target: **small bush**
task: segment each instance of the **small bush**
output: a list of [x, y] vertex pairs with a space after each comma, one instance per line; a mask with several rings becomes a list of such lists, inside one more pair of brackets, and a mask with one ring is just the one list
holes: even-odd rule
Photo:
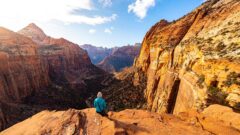
[[155, 37], [154, 36], [153, 43], [156, 43], [158, 39], [159, 38]]
[[219, 51], [223, 50], [226, 46], [223, 42], [221, 42], [217, 45], [216, 50]]
[[224, 70], [225, 72], [229, 71], [229, 70], [226, 66]]
[[210, 86], [209, 85], [208, 90], [209, 94], [213, 103], [216, 103], [226, 105], [228, 104], [226, 100], [225, 100], [228, 94], [222, 91], [218, 87]]
[[213, 38], [208, 38], [207, 40], [208, 42], [212, 42], [213, 40]]
[[226, 81], [225, 80], [224, 84], [229, 87], [230, 86], [233, 84], [240, 85], [240, 74], [235, 72], [230, 72], [232, 73], [228, 74]]
[[212, 95], [217, 95], [217, 93], [221, 90], [217, 87], [211, 86], [208, 87], [208, 92]]
[[204, 75], [200, 75], [198, 80], [197, 83], [200, 88], [203, 88], [203, 83], [205, 80], [205, 76]]
[[239, 102], [235, 104], [234, 107], [235, 109], [239, 109], [240, 111], [240, 102]]

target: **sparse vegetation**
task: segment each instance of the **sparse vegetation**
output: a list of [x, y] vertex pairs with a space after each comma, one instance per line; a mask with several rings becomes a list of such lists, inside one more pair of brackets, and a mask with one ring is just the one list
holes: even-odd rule
[[217, 93], [221, 90], [217, 87], [211, 86], [208, 86], [208, 92], [212, 95], [217, 95]]
[[239, 102], [235, 104], [234, 107], [236, 109], [240, 110], [240, 102]]
[[226, 81], [225, 80], [224, 84], [229, 87], [230, 86], [233, 84], [240, 85], [240, 73], [232, 72], [229, 74], [228, 75]]
[[201, 88], [203, 88], [203, 83], [205, 80], [205, 76], [204, 75], [200, 75], [198, 81], [197, 80], [197, 85]]
[[154, 37], [153, 42], [154, 45], [157, 41], [159, 39], [156, 37]]
[[229, 71], [229, 70], [226, 66], [224, 70], [225, 72]]
[[213, 40], [213, 38], [208, 38], [207, 40], [210, 44]]
[[216, 48], [216, 51], [220, 51], [224, 49], [226, 46], [223, 42], [222, 42], [218, 43], [218, 44]]
[[213, 103], [216, 103], [226, 105], [228, 104], [226, 100], [225, 100], [227, 96], [227, 93], [226, 93], [222, 91], [221, 90], [221, 89], [215, 86], [210, 85], [209, 87], [208, 85], [208, 89], [209, 95]]
[[39, 49], [46, 50], [62, 50], [62, 48], [56, 45], [45, 45], [47, 46], [43, 46]]

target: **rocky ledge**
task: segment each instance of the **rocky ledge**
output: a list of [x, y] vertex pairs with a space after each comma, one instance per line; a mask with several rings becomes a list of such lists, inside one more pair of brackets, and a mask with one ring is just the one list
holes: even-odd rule
[[[91, 135], [104, 134], [104, 135], [109, 134], [122, 135], [126, 134], [131, 135], [149, 134], [153, 135], [164, 135], [168, 134], [175, 135], [184, 134], [191, 135], [202, 134], [200, 135], [223, 134], [235, 135], [240, 134], [240, 122], [234, 119], [240, 119], [240, 114], [237, 114], [229, 108], [217, 105], [212, 105], [206, 109], [202, 113], [198, 113], [194, 111], [191, 111], [184, 113], [179, 114], [179, 116], [176, 116], [168, 114], [159, 114], [150, 112], [143, 110], [126, 110], [119, 112], [109, 112], [109, 118], [103, 117], [95, 113], [95, 109], [76, 110], [72, 109], [65, 111], [45, 111], [41, 112], [30, 118], [7, 129], [0, 133], [2, 135], [8, 135], [19, 134], [23, 135], [38, 134], [46, 134], [57, 135], [61, 134], [68, 135], [74, 135], [78, 134], [82, 135], [87, 134]], [[223, 114], [220, 116], [217, 114]]]

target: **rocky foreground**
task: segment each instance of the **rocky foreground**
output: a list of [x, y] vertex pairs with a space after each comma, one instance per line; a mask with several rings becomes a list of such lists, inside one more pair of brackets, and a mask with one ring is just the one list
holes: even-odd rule
[[177, 135], [181, 134], [188, 135], [194, 135], [198, 134], [205, 135], [219, 134], [228, 135], [236, 135], [240, 134], [240, 122], [238, 121], [240, 118], [240, 114], [235, 113], [232, 109], [218, 105], [213, 105], [205, 109], [202, 113], [198, 113], [194, 111], [191, 111], [174, 116], [169, 114], [162, 114], [152, 113], [147, 111], [141, 110], [126, 110], [119, 112], [109, 112], [109, 118], [103, 117], [95, 113], [95, 109], [75, 110], [71, 109], [66, 111], [45, 111], [41, 112], [30, 118], [7, 129], [0, 133], [2, 135], [25, 135], [46, 134], [57, 135], [61, 134], [66, 135], [78, 135], [76, 134], [85, 135], [85, 134], [92, 135], [96, 135], [100, 134], [107, 135], [122, 135], [126, 134], [131, 135], [149, 134], [154, 135]]

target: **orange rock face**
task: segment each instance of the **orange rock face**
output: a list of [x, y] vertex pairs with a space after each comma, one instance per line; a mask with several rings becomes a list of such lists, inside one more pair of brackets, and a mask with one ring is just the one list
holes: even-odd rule
[[[53, 135], [66, 134], [77, 134], [81, 135], [85, 134], [94, 135], [100, 134], [109, 135], [121, 134], [136, 135], [140, 135], [144, 134], [148, 135], [167, 135], [165, 134], [177, 135], [181, 134], [194, 135], [198, 134], [205, 135], [211, 135], [212, 133], [219, 134], [227, 134], [236, 135], [240, 133], [237, 126], [233, 127], [226, 123], [231, 122], [226, 119], [223, 124], [222, 121], [223, 117], [232, 115], [236, 116], [233, 111], [223, 112], [226, 115], [219, 119], [214, 116], [208, 115], [207, 116], [207, 112], [215, 111], [214, 108], [224, 108], [220, 106], [212, 106], [202, 114], [191, 112], [186, 113], [179, 115], [179, 117], [167, 114], [159, 114], [146, 111], [142, 110], [125, 110], [117, 113], [115, 112], [109, 112], [109, 118], [99, 116], [101, 115], [96, 114], [95, 109], [75, 110], [72, 109], [67, 111], [51, 111], [44, 111], [30, 118], [7, 129], [0, 133], [2, 135], [23, 134], [21, 135], [38, 134], [49, 134]], [[237, 124], [236, 120], [233, 124]], [[225, 108], [227, 110], [230, 108]]]
[[31, 94], [35, 90], [48, 86], [50, 80], [48, 74], [47, 65], [42, 64], [41, 58], [38, 54], [37, 50], [37, 45], [32, 40], [28, 38], [8, 30], [1, 27], [0, 32], [0, 62], [0, 100], [8, 102], [20, 102], [22, 98], [23, 98]]
[[[17, 33], [11, 31], [4, 28], [0, 28], [0, 109], [0, 120], [0, 130], [1, 130], [13, 124], [30, 116], [43, 109], [50, 108], [48, 109], [75, 108], [82, 108], [86, 107], [84, 100], [89, 96], [96, 93], [97, 88], [101, 88], [101, 81], [105, 75], [105, 72], [94, 66], [91, 62], [86, 52], [77, 45], [63, 38], [57, 39], [49, 37], [39, 28], [35, 24], [31, 24]], [[2, 109], [3, 106], [7, 106], [13, 110], [6, 109]], [[16, 114], [19, 118], [15, 119]], [[19, 110], [22, 113], [18, 113]]]
[[147, 75], [147, 87], [145, 91], [145, 97], [147, 100], [148, 108], [155, 112], [168, 112], [177, 114], [194, 108], [194, 109], [201, 110], [210, 104], [216, 103], [231, 106], [236, 109], [240, 109], [240, 82], [239, 66], [240, 48], [240, 37], [239, 33], [240, 21], [240, 2], [235, 0], [215, 0], [211, 1], [208, 1], [190, 13], [176, 21], [172, 22], [168, 22], [163, 20], [152, 27], [146, 35], [142, 44], [140, 55], [137, 60], [135, 66]]
[[48, 65], [49, 69], [49, 74], [52, 80], [58, 84], [65, 83], [70, 83], [71, 86], [78, 84], [78, 83], [82, 85], [81, 78], [82, 77], [83, 78], [92, 73], [88, 74], [86, 73], [90, 70], [87, 69], [90, 68], [94, 69], [94, 66], [92, 65], [87, 53], [76, 44], [70, 42], [63, 38], [57, 39], [47, 36], [46, 35], [43, 31], [34, 24], [29, 25], [18, 32], [19, 33], [25, 36], [29, 37], [38, 44], [38, 53], [41, 57], [44, 62]]

